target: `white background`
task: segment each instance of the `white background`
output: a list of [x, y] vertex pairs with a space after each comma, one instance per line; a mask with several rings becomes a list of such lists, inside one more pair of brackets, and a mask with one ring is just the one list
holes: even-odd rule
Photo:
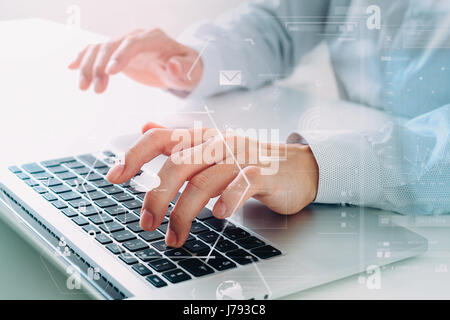
[[[112, 0], [0, 0], [0, 20], [5, 20], [31, 18], [42, 18], [62, 23], [66, 23], [68, 19], [67, 9], [73, 5], [78, 5], [81, 12], [81, 28], [90, 31], [111, 37], [118, 36], [137, 28], [150, 28], [159, 27], [171, 36], [175, 37], [191, 24], [203, 20], [212, 20], [228, 10], [232, 10], [246, 1], [239, 0], [130, 0], [124, 1]], [[328, 52], [326, 46], [322, 45], [304, 59], [292, 77], [281, 84], [299, 89], [309, 93], [334, 98], [338, 96], [334, 77], [328, 59]]]

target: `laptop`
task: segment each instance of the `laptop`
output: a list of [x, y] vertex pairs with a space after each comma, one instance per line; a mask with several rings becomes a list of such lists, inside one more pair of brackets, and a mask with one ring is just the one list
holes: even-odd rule
[[[67, 286], [73, 288], [84, 287], [96, 297], [103, 299], [275, 299], [361, 272], [371, 272], [385, 265], [418, 255], [427, 249], [427, 240], [416, 233], [392, 223], [392, 213], [370, 208], [363, 208], [338, 204], [330, 205], [311, 204], [297, 214], [289, 216], [276, 214], [255, 200], [250, 200], [231, 218], [222, 220], [214, 218], [211, 211], [214, 199], [201, 211], [193, 223], [188, 240], [182, 248], [175, 249], [165, 246], [164, 238], [170, 213], [179, 195], [172, 202], [160, 227], [154, 231], [143, 231], [139, 225], [139, 215], [145, 193], [135, 187], [133, 180], [119, 185], [113, 185], [104, 178], [119, 153], [127, 149], [139, 137], [130, 135], [117, 138], [106, 149], [52, 159], [31, 159], [26, 163], [12, 164], [0, 172], [0, 211], [4, 219], [54, 261], [68, 274]], [[278, 87], [277, 104], [284, 98], [297, 103], [284, 103], [284, 110], [267, 108], [258, 110], [258, 117], [254, 117], [252, 103], [271, 104], [274, 98], [270, 89], [253, 94], [233, 94], [208, 101], [210, 110], [214, 111], [214, 125], [223, 128], [231, 124], [244, 127], [265, 125], [261, 119], [271, 119], [274, 126], [286, 129], [279, 137], [284, 138], [292, 125], [288, 123], [306, 109], [307, 101], [303, 101], [289, 90], [280, 95]], [[174, 126], [191, 126], [194, 118], [198, 121], [199, 109], [170, 117], [176, 120]], [[156, 173], [165, 160], [165, 156], [159, 156], [143, 168], [138, 175], [148, 169]], [[275, 123], [275, 118], [262, 110], [270, 110], [283, 120], [283, 125]], [[290, 117], [281, 117], [283, 112], [289, 113]], [[306, 108], [297, 108], [300, 101]]]

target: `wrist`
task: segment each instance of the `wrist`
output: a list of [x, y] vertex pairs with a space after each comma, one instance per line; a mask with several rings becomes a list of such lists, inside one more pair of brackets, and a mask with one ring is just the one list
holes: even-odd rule
[[302, 180], [303, 178], [307, 184], [306, 188], [303, 190], [308, 190], [307, 195], [308, 202], [312, 202], [317, 198], [319, 179], [319, 168], [315, 157], [309, 145], [299, 144], [292, 144], [293, 148], [297, 149], [297, 162], [296, 169], [300, 172]]

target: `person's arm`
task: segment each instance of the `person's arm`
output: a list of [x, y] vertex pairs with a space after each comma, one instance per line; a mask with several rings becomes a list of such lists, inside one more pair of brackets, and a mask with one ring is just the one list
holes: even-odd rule
[[190, 97], [203, 97], [227, 91], [237, 86], [221, 86], [219, 80], [221, 71], [242, 71], [241, 88], [254, 89], [274, 80], [285, 77], [292, 73], [302, 56], [312, 49], [323, 39], [320, 30], [325, 24], [315, 24], [316, 28], [302, 28], [303, 31], [293, 31], [288, 29], [287, 22], [294, 22], [305, 21], [305, 17], [309, 17], [310, 21], [325, 21], [328, 12], [329, 0], [280, 0], [262, 0], [258, 1], [252, 1], [216, 21], [203, 23], [192, 27], [179, 37], [178, 41], [194, 49], [200, 53], [203, 64], [203, 76], [198, 85], [192, 93]]
[[301, 142], [301, 135], [307, 141], [319, 166], [319, 176], [318, 191], [315, 202], [320, 203], [343, 203], [368, 206], [394, 211], [405, 214], [433, 214], [450, 213], [450, 105], [446, 105], [427, 113], [419, 116], [403, 124], [392, 121], [378, 131], [341, 133], [337, 132], [327, 132], [327, 136], [316, 136], [312, 133], [300, 131], [289, 136], [289, 142]]

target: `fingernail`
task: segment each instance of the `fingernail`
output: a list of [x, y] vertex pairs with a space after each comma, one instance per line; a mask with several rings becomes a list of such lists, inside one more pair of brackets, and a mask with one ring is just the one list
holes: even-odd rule
[[94, 80], [94, 88], [96, 92], [98, 92], [102, 83], [102, 78], [98, 77], [97, 76]]
[[111, 60], [113, 61], [109, 61], [106, 67], [105, 72], [108, 73], [114, 72], [114, 70], [118, 65], [118, 64], [117, 60]]
[[220, 201], [218, 201], [215, 212], [217, 217], [224, 218], [226, 216], [227, 208], [224, 202]]
[[168, 246], [175, 246], [177, 242], [177, 236], [175, 232], [169, 227], [167, 231], [166, 240], [167, 247]]
[[110, 181], [116, 181], [121, 175], [124, 169], [124, 165], [120, 164], [119, 164], [110, 169], [107, 175], [107, 179]]
[[144, 209], [141, 214], [141, 217], [140, 224], [143, 230], [149, 230], [152, 228], [153, 224], [153, 215], [146, 209]]
[[80, 76], [79, 82], [79, 86], [82, 90], [83, 89], [87, 86], [87, 79], [86, 77], [82, 75], [83, 76]]

